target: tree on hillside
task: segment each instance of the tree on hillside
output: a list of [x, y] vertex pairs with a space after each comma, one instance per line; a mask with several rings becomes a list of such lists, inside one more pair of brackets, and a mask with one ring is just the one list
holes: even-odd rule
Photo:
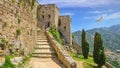
[[86, 33], [84, 29], [82, 31], [82, 53], [85, 59], [89, 58], [88, 57], [89, 51], [89, 45], [87, 41], [86, 40]]
[[96, 32], [95, 34], [94, 41], [94, 48], [93, 55], [94, 61], [97, 65], [98, 63], [98, 68], [101, 68], [105, 63], [105, 58], [106, 60], [104, 52], [103, 41], [100, 34]]

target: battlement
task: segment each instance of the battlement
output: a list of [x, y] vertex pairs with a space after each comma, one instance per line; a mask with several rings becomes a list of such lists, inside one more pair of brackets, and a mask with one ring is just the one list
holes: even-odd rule
[[62, 15], [59, 17], [66, 17], [70, 18], [70, 15]]
[[58, 10], [59, 12], [59, 8], [54, 4], [43, 4], [38, 6], [40, 7], [38, 8], [42, 8], [51, 9], [52, 8], [53, 10], [53, 8]]
[[65, 15], [63, 16], [59, 16], [60, 21], [61, 20], [65, 20], [69, 22], [66, 23], [70, 23], [71, 21], [71, 17], [69, 15]]
[[[44, 24], [45, 28], [49, 27], [53, 27], [54, 26], [58, 27], [59, 11], [59, 10], [55, 4], [45, 4], [43, 5], [39, 5], [38, 7], [38, 11], [37, 9], [38, 13], [38, 20], [42, 23]], [[38, 24], [39, 26], [39, 23]]]

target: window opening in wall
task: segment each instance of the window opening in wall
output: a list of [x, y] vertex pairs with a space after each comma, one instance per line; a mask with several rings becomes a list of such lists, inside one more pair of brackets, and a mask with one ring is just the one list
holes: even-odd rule
[[45, 27], [47, 29], [49, 26], [50, 28], [50, 22], [48, 22]]
[[61, 21], [59, 20], [58, 26], [61, 26]]
[[64, 26], [64, 30], [66, 31], [66, 26]]
[[44, 19], [44, 15], [42, 15], [43, 20]]
[[51, 18], [50, 14], [49, 16], [48, 14], [49, 20]]
[[50, 27], [50, 23], [49, 21], [47, 26]]

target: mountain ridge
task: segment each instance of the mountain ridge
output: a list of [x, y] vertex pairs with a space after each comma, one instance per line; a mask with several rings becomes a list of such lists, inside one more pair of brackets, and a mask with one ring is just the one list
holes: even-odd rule
[[[106, 50], [109, 49], [113, 51], [120, 49], [120, 44], [119, 46], [120, 42], [120, 24], [116, 24], [118, 25], [109, 26], [111, 27], [106, 27], [96, 28], [89, 30], [86, 31], [86, 38], [88, 42], [90, 45], [90, 51], [94, 50], [93, 49], [94, 36], [95, 32], [97, 32], [101, 34], [103, 39], [103, 44]], [[74, 37], [73, 40], [74, 41], [80, 45], [81, 45], [81, 37], [82, 31], [78, 30], [80, 31], [73, 32]]]

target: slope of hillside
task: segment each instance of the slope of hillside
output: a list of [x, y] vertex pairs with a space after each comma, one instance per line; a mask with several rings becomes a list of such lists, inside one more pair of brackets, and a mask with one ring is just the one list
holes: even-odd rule
[[[86, 38], [90, 45], [90, 49], [92, 52], [93, 44], [94, 36], [95, 32], [99, 32], [102, 36], [105, 48], [105, 49], [109, 49], [113, 51], [120, 49], [120, 24], [116, 25], [110, 27], [96, 28], [91, 30], [87, 30], [86, 33], [87, 38], [86, 36]], [[79, 44], [81, 44], [81, 31], [78, 31], [73, 33], [74, 37], [73, 40]]]

